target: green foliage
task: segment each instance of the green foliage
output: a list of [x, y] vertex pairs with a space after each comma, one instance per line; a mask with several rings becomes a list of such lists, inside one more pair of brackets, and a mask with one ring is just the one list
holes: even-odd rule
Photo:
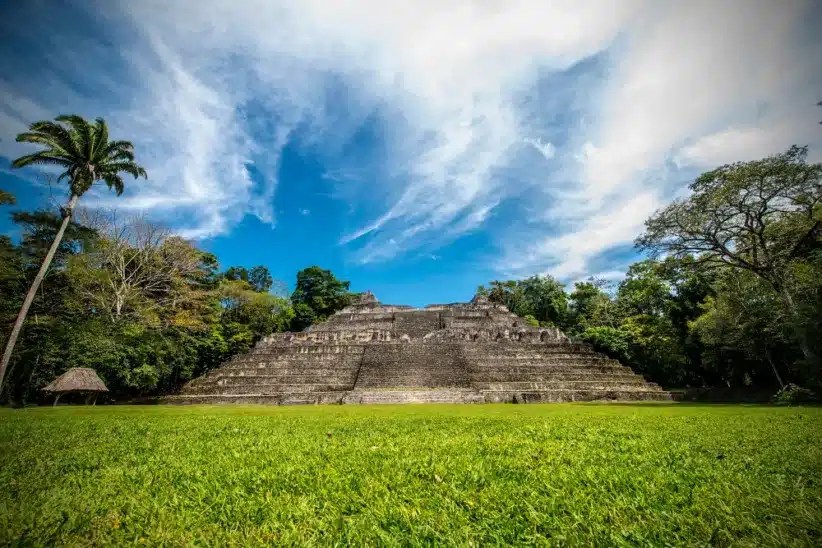
[[0, 205], [12, 205], [16, 203], [16, 200], [14, 195], [4, 190], [0, 189]]
[[[646, 232], [636, 240], [639, 246], [655, 253], [662, 252], [677, 257], [694, 255], [696, 262], [704, 267], [748, 273], [762, 280], [768, 287], [767, 291], [778, 297], [778, 304], [793, 329], [793, 337], [810, 369], [817, 375], [822, 367], [822, 357], [812, 344], [805, 327], [802, 305], [797, 303], [795, 264], [806, 260], [822, 247], [822, 164], [806, 164], [807, 148], [794, 146], [785, 153], [750, 162], [729, 164], [703, 174], [690, 185], [692, 193], [688, 198], [678, 200], [654, 215], [646, 223]], [[814, 332], [816, 341], [822, 333]]]
[[[13, 360], [3, 398], [17, 403], [42, 399], [38, 389], [70, 367], [93, 367], [111, 390], [111, 399], [171, 392], [190, 379], [216, 367], [232, 355], [249, 350], [262, 336], [287, 329], [294, 315], [288, 300], [260, 291], [245, 281], [228, 281], [218, 270], [215, 257], [139, 218], [115, 225], [105, 223], [93, 230], [73, 223], [31, 309], [32, 319], [24, 329]], [[24, 232], [19, 247], [0, 237], [0, 285], [3, 290], [0, 308], [3, 325], [11, 325], [29, 282], [60, 220], [48, 211], [13, 215]]]
[[338, 280], [331, 271], [312, 266], [297, 272], [296, 287], [291, 297], [294, 307], [295, 315], [291, 330], [296, 331], [301, 330], [315, 322], [323, 321], [328, 317], [348, 305], [353, 295], [349, 290], [350, 282]]
[[631, 347], [633, 342], [629, 333], [623, 330], [612, 327], [604, 326], [588, 327], [580, 336], [582, 340], [589, 343], [598, 351], [605, 353], [614, 358], [626, 363], [632, 363]]
[[53, 121], [40, 121], [32, 123], [28, 131], [17, 135], [17, 141], [32, 143], [41, 146], [42, 150], [15, 159], [12, 163], [12, 167], [19, 168], [31, 165], [53, 167], [63, 170], [57, 181], [67, 179], [72, 196], [82, 196], [96, 181], [102, 181], [119, 195], [123, 193], [125, 184], [120, 174], [126, 172], [135, 178], [147, 176], [145, 170], [134, 161], [133, 146], [129, 141], [110, 141], [106, 122], [102, 118], [98, 118], [92, 123], [77, 115], [60, 115]]
[[481, 285], [477, 292], [486, 296], [493, 302], [505, 305], [510, 310], [521, 317], [531, 316], [544, 326], [565, 326], [567, 322], [567, 296], [561, 283], [549, 276], [541, 276], [537, 275], [523, 280], [492, 281], [487, 289]]
[[246, 282], [252, 287], [254, 291], [261, 292], [268, 292], [271, 288], [274, 280], [266, 266], [259, 265], [249, 269], [242, 267], [229, 267], [224, 274], [224, 279], [232, 281], [242, 281]]
[[[805, 164], [805, 149], [794, 147], [784, 154], [753, 162], [727, 165], [702, 175], [691, 186], [692, 196], [672, 204], [648, 220], [646, 233], [637, 241], [644, 248], [669, 255], [663, 260], [650, 259], [631, 264], [622, 283], [614, 285], [595, 279], [576, 283], [570, 292], [550, 276], [534, 276], [521, 280], [496, 280], [476, 291], [505, 306], [534, 326], [556, 326], [667, 387], [717, 387], [771, 390], [787, 382], [822, 391], [822, 228], [820, 182], [822, 166]], [[37, 389], [71, 366], [93, 366], [110, 386], [114, 398], [164, 393], [216, 366], [234, 354], [248, 351], [260, 338], [272, 332], [304, 329], [350, 304], [349, 283], [314, 265], [299, 272], [291, 300], [276, 295], [275, 283], [266, 267], [232, 267], [221, 273], [214, 256], [146, 221], [138, 218], [129, 224], [103, 223], [91, 227], [72, 222], [32, 306], [33, 321], [24, 330], [9, 375], [11, 381], [1, 398], [17, 401], [37, 399]], [[24, 231], [20, 245], [0, 236], [0, 322], [11, 325], [25, 293], [63, 218], [52, 211], [17, 212], [11, 217]]]
[[773, 402], [778, 404], [789, 405], [800, 403], [805, 403], [818, 401], [816, 394], [810, 390], [790, 383], [778, 391], [773, 398]]
[[294, 311], [289, 301], [267, 293], [261, 293], [249, 283], [242, 281], [226, 281], [221, 284], [218, 290], [222, 312], [222, 322], [245, 326], [251, 335], [249, 339], [255, 341], [268, 334], [284, 331], [289, 327], [294, 317]]
[[680, 256], [695, 255], [701, 263], [731, 267], [751, 271], [779, 289], [784, 283], [781, 270], [794, 258], [797, 244], [822, 221], [822, 164], [806, 164], [807, 148], [794, 146], [785, 153], [760, 160], [726, 165], [700, 175], [690, 186], [692, 193], [688, 198], [678, 200], [654, 215], [646, 223], [646, 232], [637, 240], [638, 246], [657, 252], [661, 251]]
[[570, 405], [517, 406], [255, 406], [115, 407], [0, 410], [0, 505], [3, 509], [0, 544], [47, 546], [106, 545], [391, 545], [746, 546], [819, 546], [822, 527], [822, 409], [748, 406]]
[[532, 315], [527, 315], [522, 319], [524, 319], [527, 325], [534, 327], [539, 327], [540, 325], [539, 321]]

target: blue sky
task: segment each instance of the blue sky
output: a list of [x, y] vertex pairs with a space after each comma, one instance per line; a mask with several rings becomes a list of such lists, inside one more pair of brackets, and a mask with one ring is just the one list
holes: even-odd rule
[[811, 159], [820, 160], [822, 101], [822, 9], [818, 3], [795, 1], [646, 2], [640, 1], [375, 2], [184, 1], [88, 2], [31, 0], [0, 2], [0, 187], [17, 193], [22, 209], [61, 202], [63, 189], [49, 187], [37, 171], [10, 172], [8, 160], [28, 150], [13, 139], [29, 122], [67, 113], [106, 117], [114, 136], [132, 140], [150, 179], [132, 184], [121, 198], [97, 190], [82, 199], [88, 207], [115, 207], [124, 214], [146, 214], [217, 254], [223, 266], [263, 264], [289, 284], [299, 269], [316, 263], [351, 281], [353, 290], [372, 289], [383, 301], [418, 305], [469, 299], [480, 282], [547, 272], [568, 283], [594, 275], [617, 280], [637, 257], [631, 245], [647, 216], [684, 191], [695, 174], [728, 161], [747, 160], [782, 151], [794, 143], [811, 145]]

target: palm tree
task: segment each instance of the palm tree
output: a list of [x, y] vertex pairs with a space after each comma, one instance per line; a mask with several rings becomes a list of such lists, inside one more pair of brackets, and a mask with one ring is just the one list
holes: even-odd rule
[[31, 124], [29, 131], [17, 135], [17, 141], [33, 143], [43, 146], [42, 150], [21, 157], [11, 162], [14, 169], [32, 165], [56, 166], [64, 170], [57, 181], [67, 180], [70, 192], [70, 197], [65, 207], [61, 208], [62, 223], [25, 298], [7, 342], [0, 366], [0, 390], [17, 339], [30, 306], [62, 240], [79, 198], [96, 182], [102, 181], [119, 196], [124, 190], [124, 181], [119, 174], [127, 173], [137, 178], [146, 176], [145, 170], [134, 161], [133, 144], [127, 141], [109, 141], [107, 125], [102, 118], [97, 118], [93, 124], [78, 115], [62, 115], [51, 121], [39, 121]]

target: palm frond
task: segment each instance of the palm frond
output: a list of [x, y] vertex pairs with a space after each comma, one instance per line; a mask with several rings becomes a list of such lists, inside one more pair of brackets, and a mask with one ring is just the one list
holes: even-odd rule
[[79, 155], [87, 159], [91, 158], [92, 146], [93, 142], [92, 129], [89, 123], [82, 117], [78, 115], [61, 115], [55, 118], [57, 121], [64, 122], [70, 125], [73, 132]]
[[95, 119], [95, 144], [94, 155], [95, 157], [104, 156], [104, 150], [106, 149], [109, 142], [108, 128], [104, 118], [99, 117]]
[[147, 175], [144, 169], [140, 166], [133, 162], [114, 162], [116, 163], [105, 164], [102, 168], [102, 173], [106, 175], [123, 171], [132, 175], [135, 179], [141, 176], [147, 179]]
[[114, 189], [118, 196], [122, 194], [124, 190], [125, 186], [123, 179], [119, 175], [115, 174], [108, 174], [103, 177], [104, 182], [105, 182], [109, 189]]
[[46, 147], [49, 151], [69, 157], [71, 153], [64, 149], [59, 142], [56, 142], [52, 136], [38, 132], [25, 132], [17, 135], [16, 140], [18, 142], [26, 142], [40, 144]]
[[121, 161], [134, 161], [134, 155], [131, 151], [127, 150], [121, 150], [111, 154], [103, 156], [107, 162]]
[[31, 165], [56, 165], [62, 167], [71, 167], [71, 162], [62, 156], [56, 155], [52, 155], [47, 151], [40, 151], [35, 153], [34, 153], [17, 158], [12, 163], [12, 167], [19, 168]]
[[30, 131], [47, 135], [51, 137], [58, 143], [60, 147], [68, 153], [74, 155], [78, 155], [78, 150], [70, 132], [61, 124], [49, 121], [39, 121], [30, 124]]
[[86, 192], [96, 180], [102, 180], [120, 196], [126, 187], [121, 174], [126, 172], [136, 178], [147, 177], [146, 171], [134, 161], [133, 144], [128, 141], [109, 141], [108, 127], [104, 119], [97, 117], [92, 124], [79, 115], [62, 115], [55, 118], [56, 122], [42, 121], [32, 124], [29, 131], [18, 135], [16, 140], [41, 145], [43, 150], [18, 158], [12, 162], [13, 167], [17, 168], [29, 165], [55, 165], [66, 169], [58, 178], [58, 182], [67, 179], [72, 193], [79, 196]]
[[117, 153], [124, 153], [133, 154], [134, 147], [132, 143], [128, 141], [121, 140], [117, 141], [112, 141], [108, 143], [103, 152], [103, 155], [108, 156]]

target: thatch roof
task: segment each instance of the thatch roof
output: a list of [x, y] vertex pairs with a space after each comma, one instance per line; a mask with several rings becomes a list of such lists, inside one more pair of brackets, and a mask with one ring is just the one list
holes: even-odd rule
[[88, 368], [71, 368], [46, 386], [42, 390], [48, 392], [60, 393], [63, 392], [104, 392], [109, 391], [94, 369]]

